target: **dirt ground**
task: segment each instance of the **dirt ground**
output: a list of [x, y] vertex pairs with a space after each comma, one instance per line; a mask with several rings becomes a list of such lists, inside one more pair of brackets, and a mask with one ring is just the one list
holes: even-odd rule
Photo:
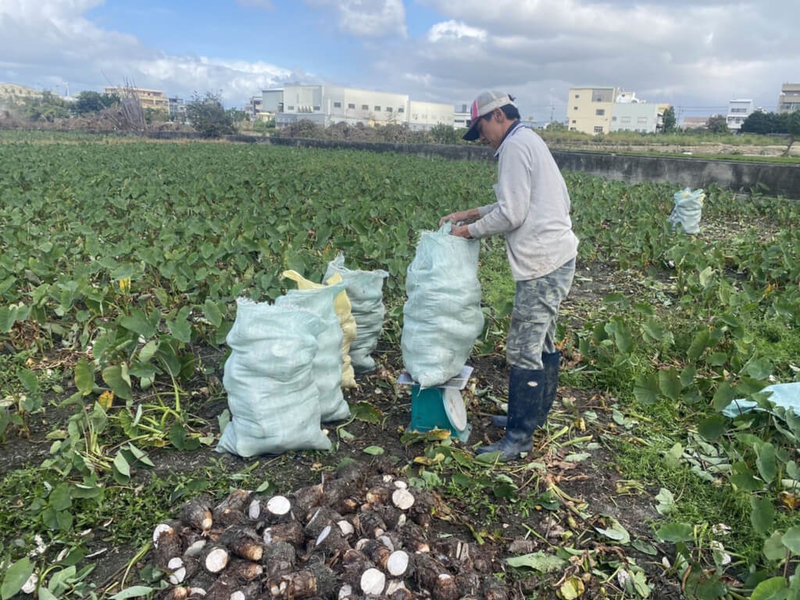
[[[447, 536], [474, 543], [479, 535], [484, 549], [494, 558], [494, 572], [507, 571], [508, 595], [512, 598], [558, 598], [556, 593], [565, 576], [564, 572], [545, 575], [509, 569], [504, 558], [536, 551], [553, 552], [556, 547], [565, 545], [632, 560], [643, 568], [653, 589], [650, 597], [667, 600], [683, 598], [679, 582], [663, 567], [662, 558], [672, 559], [671, 549], [653, 541], [651, 523], [659, 517], [654, 508], [655, 490], [625, 490], [606, 441], [616, 430], [611, 418], [614, 399], [602, 393], [561, 386], [546, 432], [537, 431], [533, 450], [518, 469], [507, 471], [520, 498], [536, 498], [547, 492], [551, 483], [564, 494], [557, 507], [542, 505], [521, 514], [519, 501], [497, 497], [494, 515], [475, 514], [463, 497], [446, 492], [450, 470], [441, 471], [444, 485], [436, 491], [439, 499], [428, 534], [433, 538]], [[348, 436], [339, 438], [334, 452], [292, 453], [281, 458], [263, 457], [248, 459], [217, 453], [212, 446], [187, 453], [168, 448], [149, 452], [155, 468], [138, 474], [145, 494], [151, 476], [195, 472], [203, 466], [233, 475], [259, 462], [252, 475], [270, 481], [280, 493], [288, 494], [301, 487], [319, 482], [346, 458], [372, 462], [390, 460], [399, 473], [413, 477], [421, 468], [415, 459], [424, 455], [425, 444], [404, 444], [400, 437], [409, 423], [411, 404], [409, 388], [395, 384], [403, 368], [399, 349], [380, 346], [375, 355], [380, 365], [376, 372], [359, 378], [359, 388], [345, 392], [350, 404], [369, 403], [384, 415], [379, 424], [355, 420], [345, 426]], [[470, 451], [478, 443], [497, 440], [501, 432], [492, 426], [490, 417], [499, 411], [498, 402], [505, 400], [507, 371], [502, 354], [478, 357], [469, 363], [476, 369], [464, 395], [473, 432], [467, 444], [453, 443]], [[49, 411], [31, 423], [30, 439], [8, 438], [0, 453], [0, 475], [26, 465], [39, 465], [47, 456], [50, 443], [44, 436], [68, 415]], [[113, 547], [103, 541], [113, 524], [100, 524], [86, 539], [98, 565], [89, 578], [101, 589], [120, 590], [117, 586], [139, 548]], [[611, 281], [581, 277], [579, 271], [570, 298], [563, 307], [566, 320], [578, 327], [581, 303], [596, 301], [615, 285]], [[565, 427], [572, 429], [588, 410], [598, 418], [584, 421], [581, 434], [599, 443], [586, 459], [576, 462], [564, 459], [576, 449], [549, 443], [548, 435]], [[604, 517], [614, 517], [635, 539], [646, 540], [658, 550], [657, 555], [644, 554], [631, 546], [608, 545], [594, 532]], [[216, 418], [227, 406], [223, 395], [194, 394], [190, 409], [216, 429]], [[583, 598], [627, 597], [614, 579], [603, 584], [598, 577], [588, 578]], [[221, 383], [223, 351], [205, 349], [204, 363], [217, 366], [201, 385]], [[382, 457], [372, 458], [363, 451], [373, 445], [385, 449]], [[148, 563], [147, 555], [136, 563], [133, 573]], [[529, 463], [542, 463], [542, 470], [525, 469]], [[129, 575], [125, 585], [137, 584], [135, 575]], [[561, 368], [567, 369], [577, 366], [567, 359]], [[332, 440], [338, 439], [335, 430], [328, 431]]]

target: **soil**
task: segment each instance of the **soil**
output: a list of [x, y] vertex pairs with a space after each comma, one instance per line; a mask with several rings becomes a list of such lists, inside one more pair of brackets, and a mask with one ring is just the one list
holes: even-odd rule
[[[644, 570], [653, 589], [650, 597], [666, 600], [684, 598], [679, 581], [661, 565], [663, 556], [672, 561], [672, 549], [654, 542], [651, 524], [660, 516], [655, 512], [653, 497], [658, 490], [625, 489], [606, 440], [618, 432], [610, 416], [615, 400], [602, 392], [561, 387], [546, 430], [537, 432], [533, 451], [515, 466], [502, 469], [516, 487], [517, 500], [500, 497], [492, 498], [493, 513], [487, 515], [485, 504], [478, 512], [460, 495], [446, 491], [453, 468], [440, 470], [442, 485], [435, 490], [441, 498], [430, 527], [429, 537], [454, 536], [469, 543], [479, 539], [488, 552], [496, 556], [495, 566], [498, 571], [507, 570], [505, 581], [510, 598], [553, 598], [566, 576], [585, 573], [579, 560], [557, 573], [544, 575], [531, 571], [509, 569], [502, 559], [515, 555], [539, 551], [551, 553], [559, 546], [596, 551], [596, 560], [633, 560]], [[340, 437], [332, 427], [328, 437], [339, 442], [332, 453], [299, 452], [280, 457], [241, 458], [216, 452], [211, 446], [187, 453], [165, 448], [148, 453], [156, 468], [136, 472], [145, 493], [151, 477], [180, 473], [191, 474], [205, 468], [223, 477], [251, 468], [256, 480], [269, 480], [278, 493], [287, 494], [303, 486], [318, 482], [346, 458], [373, 462], [390, 460], [396, 469], [411, 477], [419, 474], [419, 458], [425, 456], [425, 443], [405, 444], [400, 439], [410, 419], [410, 389], [395, 383], [403, 368], [399, 349], [380, 345], [375, 356], [380, 366], [374, 373], [358, 378], [359, 388], [345, 392], [350, 404], [371, 403], [383, 416], [379, 425], [355, 419], [344, 426], [349, 436]], [[469, 452], [478, 444], [496, 440], [502, 432], [490, 424], [507, 394], [507, 369], [501, 353], [477, 357], [469, 363], [476, 369], [464, 394], [473, 430], [467, 445], [454, 440], [454, 445]], [[49, 411], [31, 422], [26, 437], [7, 436], [0, 453], [0, 476], [27, 465], [38, 466], [47, 456], [51, 442], [44, 437], [68, 416], [66, 411]], [[140, 547], [112, 546], [103, 541], [113, 524], [101, 524], [91, 534], [86, 544], [96, 554], [84, 560], [97, 562], [89, 578], [99, 588], [114, 593]], [[189, 410], [208, 421], [217, 434], [216, 418], [226, 406], [221, 384], [223, 351], [206, 348], [200, 350], [203, 365], [214, 369], [188, 386], [191, 398]], [[597, 301], [615, 287], [613, 273], [594, 273], [592, 277], [578, 276], [563, 311], [570, 326], [580, 327], [581, 305]], [[617, 520], [634, 539], [646, 540], [659, 550], [656, 556], [643, 554], [630, 545], [617, 545], [597, 533], [596, 528], [607, 527], [609, 517]], [[621, 590], [613, 569], [606, 568], [606, 577], [585, 576], [586, 590], [582, 598], [629, 597]], [[567, 457], [583, 449], [551, 443], [552, 434], [566, 427], [570, 437], [590, 436], [599, 444], [583, 461]], [[136, 573], [149, 562], [146, 555], [136, 562], [124, 585], [136, 585]], [[369, 446], [383, 447], [384, 455], [376, 458], [363, 453]], [[558, 502], [547, 502], [548, 488], [563, 494]], [[566, 356], [562, 369], [576, 366], [576, 357]], [[590, 421], [580, 417], [592, 410], [598, 419]], [[526, 540], [525, 552], [519, 552], [520, 540]], [[541, 468], [525, 468], [537, 462]]]

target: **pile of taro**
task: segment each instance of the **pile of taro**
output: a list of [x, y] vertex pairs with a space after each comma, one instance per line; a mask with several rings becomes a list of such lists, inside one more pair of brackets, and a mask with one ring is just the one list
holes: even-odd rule
[[181, 509], [179, 520], [159, 523], [154, 532], [154, 564], [165, 573], [170, 585], [159, 596], [165, 599], [245, 600], [267, 598], [366, 598], [455, 600], [462, 598], [506, 599], [509, 595], [491, 572], [499, 570], [494, 556], [474, 544], [430, 534], [430, 523], [438, 501], [431, 492], [409, 487], [407, 481], [392, 474], [390, 468], [369, 469], [367, 464], [355, 462], [339, 469], [335, 476], [286, 496], [265, 497], [238, 489], [215, 507], [202, 499], [189, 500]]

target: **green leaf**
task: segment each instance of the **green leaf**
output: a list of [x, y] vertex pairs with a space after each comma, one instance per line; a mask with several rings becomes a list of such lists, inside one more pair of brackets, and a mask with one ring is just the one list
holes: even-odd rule
[[30, 393], [37, 393], [40, 387], [38, 379], [36, 375], [32, 370], [25, 368], [19, 371], [18, 378], [26, 390]]
[[203, 310], [204, 317], [216, 328], [219, 328], [222, 323], [223, 315], [216, 303], [207, 298], [204, 303]]
[[150, 318], [140, 309], [133, 309], [130, 315], [123, 317], [120, 321], [120, 325], [125, 328], [138, 334], [146, 339], [152, 338], [156, 332], [156, 326], [152, 322], [152, 318]]
[[595, 530], [602, 535], [610, 539], [618, 542], [622, 544], [628, 544], [630, 541], [630, 536], [627, 530], [614, 518], [610, 516], [604, 516], [603, 519], [608, 525], [604, 528], [595, 526]]
[[800, 526], [794, 526], [785, 533], [782, 538], [782, 542], [794, 555], [800, 555]]
[[657, 548], [649, 542], [645, 540], [637, 538], [632, 542], [632, 546], [641, 552], [650, 556], [657, 556], [658, 552]]
[[755, 447], [757, 457], [756, 464], [759, 472], [764, 481], [769, 482], [773, 481], [777, 474], [777, 465], [774, 446], [770, 443], [763, 443]]
[[693, 538], [693, 527], [689, 524], [672, 522], [674, 523], [668, 523], [660, 527], [656, 532], [657, 537], [661, 540], [667, 542], [680, 542], [691, 541]]
[[125, 477], [130, 477], [130, 466], [128, 462], [120, 451], [118, 451], [114, 459], [113, 463], [115, 468], [119, 473]]
[[771, 363], [766, 359], [761, 358], [749, 361], [745, 366], [742, 373], [749, 376], [754, 379], [761, 380], [767, 379], [772, 372], [773, 369]]
[[773, 596], [787, 587], [785, 578], [781, 577], [774, 577], [763, 581], [758, 584], [753, 591], [750, 600], [770, 600]]
[[775, 515], [775, 508], [769, 498], [760, 498], [752, 495], [750, 499], [751, 507], [751, 520], [754, 530], [761, 535], [766, 535], [771, 530]]
[[675, 506], [675, 501], [673, 493], [669, 490], [665, 488], [661, 488], [655, 498], [658, 502], [656, 509], [659, 514], [664, 515], [670, 514]]
[[159, 347], [159, 342], [156, 340], [149, 340], [139, 351], [138, 358], [140, 362], [145, 363], [149, 362], [153, 357], [156, 353]]
[[369, 455], [375, 456], [384, 454], [385, 450], [381, 447], [377, 446], [370, 446], [363, 449], [363, 452]]
[[668, 370], [660, 370], [658, 373], [659, 388], [662, 394], [672, 400], [677, 401], [680, 397], [682, 387], [678, 373], [675, 369], [670, 369]]
[[550, 554], [539, 551], [539, 552], [512, 557], [506, 559], [507, 564], [515, 568], [530, 568], [542, 573], [547, 573], [557, 571], [567, 564], [565, 560], [559, 557], [554, 554]]
[[709, 332], [707, 329], [703, 329], [696, 334], [687, 352], [687, 357], [692, 361], [697, 360], [702, 354], [707, 347], [709, 342]]
[[3, 579], [0, 589], [0, 597], [4, 600], [8, 600], [17, 594], [25, 584], [33, 572], [33, 565], [28, 557], [24, 557], [11, 565], [8, 569]]
[[146, 596], [153, 592], [154, 588], [143, 586], [133, 586], [123, 590], [112, 596], [111, 596], [109, 600], [127, 600], [133, 598], [137, 598]]
[[127, 365], [114, 365], [105, 368], [102, 372], [102, 377], [104, 381], [117, 396], [126, 400], [131, 400], [133, 397], [131, 386], [130, 379], [127, 373]]
[[85, 358], [81, 358], [76, 364], [74, 370], [74, 377], [76, 386], [84, 397], [92, 392], [94, 385], [94, 371], [91, 365]]
[[657, 341], [661, 341], [664, 337], [666, 331], [659, 321], [654, 318], [648, 318], [642, 326], [642, 331], [650, 338]]
[[39, 597], [38, 595], [39, 600], [58, 600], [58, 597], [52, 593], [49, 589], [40, 586], [38, 591]]
[[71, 506], [72, 502], [69, 484], [65, 483], [61, 483], [53, 489], [49, 496], [48, 501], [52, 508], [57, 511], [62, 511], [67, 509]]
[[786, 548], [782, 540], [783, 535], [781, 531], [775, 531], [771, 536], [764, 541], [763, 548], [763, 552], [766, 558], [773, 561], [781, 560], [786, 557]]
[[713, 398], [713, 405], [715, 410], [720, 411], [726, 407], [734, 399], [735, 393], [729, 382], [725, 381], [718, 386]]
[[384, 417], [382, 412], [371, 404], [367, 402], [359, 402], [354, 407], [354, 418], [367, 423], [380, 424]]
[[698, 433], [707, 440], [712, 441], [720, 437], [727, 429], [728, 420], [724, 416], [717, 414], [703, 420], [698, 426]]
[[645, 375], [637, 375], [634, 388], [634, 395], [638, 401], [644, 404], [651, 404], [657, 402], [659, 391], [659, 387], [657, 378], [655, 374], [649, 374]]
[[733, 473], [730, 478], [731, 483], [741, 490], [750, 492], [755, 491], [761, 491], [764, 487], [764, 482], [761, 480], [755, 477], [755, 475], [744, 462], [738, 462], [733, 464]]

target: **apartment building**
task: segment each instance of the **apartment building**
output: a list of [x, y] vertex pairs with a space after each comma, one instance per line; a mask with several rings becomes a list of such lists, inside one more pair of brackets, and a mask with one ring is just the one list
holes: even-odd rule
[[576, 87], [569, 90], [567, 109], [567, 120], [569, 130], [578, 131], [591, 134], [607, 133], [611, 132], [612, 112], [616, 98], [620, 95], [621, 89], [614, 87]]
[[308, 120], [323, 127], [342, 122], [352, 124], [361, 123], [367, 125], [406, 124], [414, 130], [426, 130], [441, 122], [451, 126], [455, 120], [453, 106], [449, 104], [411, 101], [409, 95], [324, 85], [289, 85], [279, 89], [263, 90], [261, 110], [276, 113], [276, 127], [284, 127], [302, 120]]
[[130, 93], [134, 93], [137, 97], [140, 105], [142, 109], [149, 109], [160, 110], [166, 112], [170, 112], [170, 99], [164, 96], [164, 92], [159, 90], [122, 86], [108, 86], [103, 89], [108, 94], [116, 94], [121, 98]]
[[788, 113], [800, 110], [800, 83], [784, 83], [781, 88], [781, 92], [778, 99], [777, 108], [777, 113]]
[[729, 105], [728, 112], [726, 116], [726, 123], [729, 131], [736, 132], [740, 130], [743, 123], [754, 110], [753, 101], [750, 99], [734, 99], [729, 101]]

